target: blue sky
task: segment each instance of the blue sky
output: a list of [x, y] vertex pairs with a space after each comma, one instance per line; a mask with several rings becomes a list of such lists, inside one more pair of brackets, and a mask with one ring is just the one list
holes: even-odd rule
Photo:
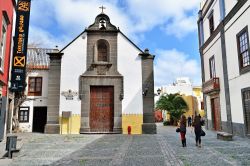
[[155, 63], [155, 86], [161, 86], [170, 84], [178, 77], [190, 77], [194, 85], [201, 85], [200, 62], [198, 47], [197, 27], [196, 23], [200, 0], [111, 0], [37, 0], [32, 2], [31, 12], [29, 38], [29, 42], [37, 45], [41, 47], [46, 47], [53, 48], [57, 45], [62, 48], [83, 31], [87, 27], [94, 22], [95, 17], [102, 11], [98, 8], [103, 5], [107, 8], [103, 11], [110, 17], [111, 23], [115, 25], [137, 45], [143, 50], [148, 47], [152, 54], [156, 55]]

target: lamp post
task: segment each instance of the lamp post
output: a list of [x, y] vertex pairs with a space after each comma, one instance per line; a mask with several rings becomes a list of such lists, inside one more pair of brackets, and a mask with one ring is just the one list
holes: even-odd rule
[[157, 94], [160, 95], [161, 93], [161, 89], [159, 87], [157, 90]]

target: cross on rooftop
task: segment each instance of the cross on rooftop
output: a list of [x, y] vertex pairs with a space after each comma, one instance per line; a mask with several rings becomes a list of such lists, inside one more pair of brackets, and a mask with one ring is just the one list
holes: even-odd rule
[[100, 6], [102, 7], [98, 7], [102, 10], [102, 13], [104, 13], [103, 10], [107, 8], [103, 6]]

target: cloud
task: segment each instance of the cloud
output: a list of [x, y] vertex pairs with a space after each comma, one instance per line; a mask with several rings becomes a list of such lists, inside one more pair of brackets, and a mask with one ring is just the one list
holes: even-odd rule
[[200, 1], [201, 0], [163, 0], [165, 1], [159, 0], [150, 1], [140, 0], [127, 0], [130, 17], [134, 17], [134, 22], [136, 26], [134, 28], [136, 32], [143, 32], [151, 29], [158, 26], [164, 27], [163, 30], [169, 35], [173, 35], [179, 38], [183, 37], [189, 33], [194, 31], [196, 26], [196, 21], [197, 13]]
[[189, 77], [192, 81], [194, 85], [201, 85], [201, 76], [200, 65], [197, 60], [190, 58], [188, 54], [187, 56], [186, 54], [175, 49], [171, 49], [173, 50], [158, 50], [156, 55], [160, 56], [155, 60], [154, 70], [155, 68], [155, 84], [156, 86], [167, 85], [173, 83], [176, 79], [178, 77]]
[[[200, 0], [159, 0], [150, 1], [140, 0], [125, 0], [121, 2], [120, 0], [52, 0], [44, 0], [40, 1], [33, 1], [31, 11], [31, 25], [37, 29], [42, 29], [45, 31], [49, 31], [50, 35], [58, 38], [62, 37], [56, 33], [62, 30], [63, 36], [67, 36], [72, 39], [83, 31], [88, 26], [93, 23], [96, 16], [100, 11], [99, 6], [103, 5], [107, 8], [105, 11], [109, 16], [113, 25], [119, 26], [120, 30], [137, 43], [142, 39], [141, 37], [144, 32], [148, 32], [154, 28], [162, 27], [160, 28], [165, 31], [167, 35], [173, 35], [179, 38], [184, 37], [189, 33], [194, 31], [196, 26], [196, 13]], [[57, 32], [49, 30], [57, 28]], [[191, 16], [190, 13], [194, 13]]]
[[[61, 33], [64, 38], [66, 36], [72, 40], [86, 28], [94, 22], [95, 18], [101, 11], [98, 7], [103, 5], [107, 8], [104, 12], [111, 18], [111, 23], [117, 26], [127, 35], [132, 38], [137, 39], [134, 35], [133, 29], [131, 28], [133, 24], [123, 11], [117, 5], [119, 0], [108, 0], [104, 1], [100, 0], [54, 0], [44, 0], [42, 1], [36, 1], [32, 2], [31, 13], [31, 27], [37, 31], [41, 29], [41, 34], [47, 31], [46, 35], [52, 37], [57, 38], [57, 40], [61, 40]], [[65, 46], [68, 43], [64, 43]]]
[[168, 35], [174, 35], [179, 39], [184, 37], [190, 33], [191, 32], [193, 32], [198, 29], [197, 28], [196, 19], [197, 19], [196, 15], [192, 15], [194, 16], [186, 16], [181, 18], [177, 18], [163, 28]]
[[67, 36], [63, 36], [63, 35], [59, 38], [54, 37], [54, 36], [47, 31], [41, 28], [35, 27], [36, 26], [31, 26], [29, 29], [29, 44], [33, 44], [38, 46], [39, 47], [52, 48], [56, 48], [57, 45], [59, 49], [63, 48], [68, 41], [70, 41], [70, 40]]

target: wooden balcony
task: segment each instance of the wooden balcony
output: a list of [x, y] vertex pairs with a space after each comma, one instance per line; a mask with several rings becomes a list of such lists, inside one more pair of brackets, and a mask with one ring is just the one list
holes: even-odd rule
[[202, 90], [204, 94], [218, 93], [220, 90], [220, 86], [219, 79], [220, 78], [216, 77], [214, 78], [213, 78], [204, 83], [203, 82]]

